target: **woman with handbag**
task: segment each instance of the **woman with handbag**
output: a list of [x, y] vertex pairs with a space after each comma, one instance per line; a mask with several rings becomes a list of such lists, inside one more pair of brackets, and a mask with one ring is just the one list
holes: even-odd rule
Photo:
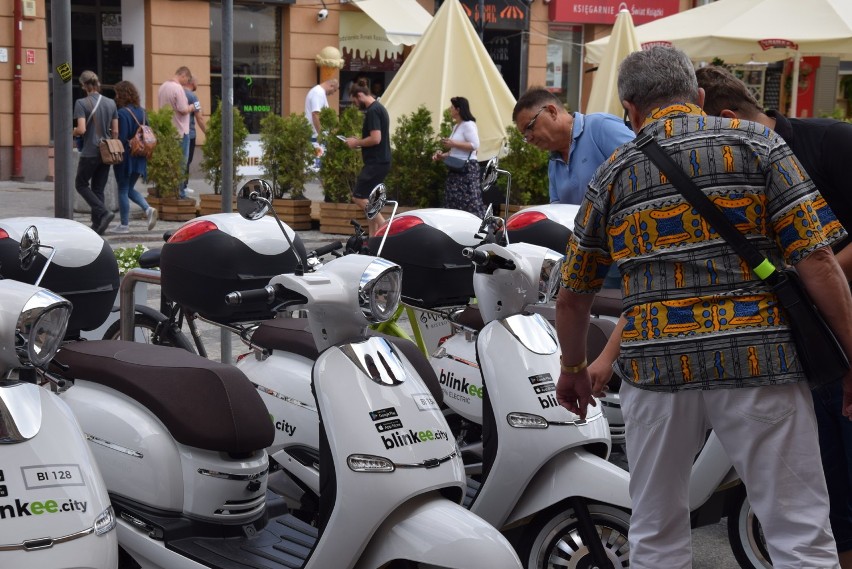
[[124, 160], [120, 163], [114, 165], [114, 172], [117, 183], [120, 220], [120, 224], [113, 229], [111, 233], [129, 233], [130, 200], [142, 208], [146, 215], [148, 231], [153, 229], [157, 221], [158, 213], [156, 209], [151, 207], [144, 198], [134, 187], [139, 178], [147, 179], [147, 159], [143, 156], [132, 154], [129, 142], [131, 138], [135, 136], [140, 125], [146, 124], [146, 113], [140, 106], [140, 100], [137, 88], [130, 81], [120, 81], [115, 86], [115, 100], [118, 107], [118, 125], [119, 139], [124, 146]]
[[444, 207], [463, 210], [474, 214], [480, 217], [484, 216], [485, 210], [480, 187], [480, 175], [476, 152], [479, 146], [478, 130], [467, 99], [463, 97], [451, 97], [450, 113], [454, 126], [450, 137], [441, 140], [446, 152], [437, 151], [433, 156], [433, 160], [442, 160], [448, 170], [444, 201]]
[[82, 143], [75, 180], [75, 189], [89, 205], [91, 212], [92, 229], [102, 235], [115, 215], [106, 208], [104, 193], [109, 174], [109, 165], [101, 161], [100, 140], [109, 136], [115, 137], [118, 129], [117, 111], [114, 101], [100, 94], [100, 85], [98, 77], [93, 71], [87, 70], [80, 74], [79, 81], [86, 94], [84, 98], [78, 99], [75, 103], [73, 115], [75, 126], [71, 135], [82, 138]]

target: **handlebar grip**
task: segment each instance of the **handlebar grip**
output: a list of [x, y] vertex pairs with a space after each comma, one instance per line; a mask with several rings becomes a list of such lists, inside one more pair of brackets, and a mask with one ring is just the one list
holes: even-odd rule
[[263, 302], [270, 303], [274, 300], [276, 292], [276, 288], [270, 284], [265, 287], [260, 289], [251, 289], [243, 291], [237, 291], [226, 294], [225, 303], [229, 305], [237, 305], [243, 303], [252, 303]]
[[472, 247], [465, 247], [462, 251], [463, 256], [470, 259], [474, 264], [479, 265], [483, 265], [487, 263], [489, 259], [489, 256], [486, 252], [471, 248]]
[[318, 248], [311, 252], [310, 256], [320, 257], [334, 251], [342, 248], [343, 244], [339, 241], [335, 241], [325, 245]]

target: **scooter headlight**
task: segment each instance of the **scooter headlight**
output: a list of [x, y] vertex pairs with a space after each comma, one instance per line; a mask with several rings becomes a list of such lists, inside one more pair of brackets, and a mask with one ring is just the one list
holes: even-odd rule
[[94, 526], [96, 536], [97, 535], [103, 535], [114, 529], [116, 525], [116, 520], [113, 508], [112, 506], [108, 506], [106, 510], [105, 510], [96, 518]]
[[363, 315], [372, 323], [380, 323], [389, 320], [393, 315], [399, 303], [401, 292], [401, 267], [385, 259], [377, 258], [369, 265], [361, 276], [359, 288], [359, 302]]
[[65, 299], [49, 291], [41, 289], [28, 299], [19, 317], [16, 330], [16, 351], [20, 363], [25, 366], [43, 367], [52, 359], [58, 349], [65, 334], [70, 316], [72, 305]]
[[543, 259], [540, 272], [539, 291], [539, 303], [543, 304], [555, 297], [558, 291], [561, 280], [561, 268], [564, 257], [552, 251], [548, 251]]
[[395, 471], [395, 465], [389, 460], [380, 456], [361, 454], [354, 454], [347, 457], [347, 463], [351, 470], [358, 472], [382, 472], [386, 473]]

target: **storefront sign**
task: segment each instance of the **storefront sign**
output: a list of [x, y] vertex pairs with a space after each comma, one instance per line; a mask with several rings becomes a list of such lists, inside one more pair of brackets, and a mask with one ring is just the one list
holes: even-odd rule
[[344, 70], [351, 71], [394, 71], [399, 69], [403, 60], [403, 45], [395, 45], [388, 40], [386, 32], [368, 16], [362, 13], [343, 12], [340, 16], [340, 48], [344, 61]]
[[549, 6], [549, 18], [553, 22], [601, 24], [614, 24], [616, 16], [620, 10], [625, 9], [630, 10], [634, 25], [640, 25], [661, 18], [678, 13], [680, 4], [680, 0], [635, 0], [631, 2], [620, 0], [552, 0]]
[[[522, 3], [514, 0], [484, 0], [485, 23], [486, 29], [499, 30], [526, 30], [529, 17], [528, 7]], [[478, 30], [481, 18], [480, 0], [461, 0], [462, 8]]]

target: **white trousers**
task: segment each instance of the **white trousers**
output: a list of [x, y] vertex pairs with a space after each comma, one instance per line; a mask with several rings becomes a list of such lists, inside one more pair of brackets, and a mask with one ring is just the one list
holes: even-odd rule
[[626, 450], [631, 473], [630, 490], [633, 506], [629, 536], [631, 569], [690, 568], [692, 561], [691, 536], [688, 501], [690, 473], [694, 457], [702, 446], [708, 428], [713, 428], [745, 485], [752, 508], [761, 522], [774, 568], [821, 569], [839, 566], [829, 522], [829, 504], [820, 458], [816, 424], [811, 396], [805, 384], [665, 393], [642, 390], [624, 382], [620, 393], [626, 428]]

